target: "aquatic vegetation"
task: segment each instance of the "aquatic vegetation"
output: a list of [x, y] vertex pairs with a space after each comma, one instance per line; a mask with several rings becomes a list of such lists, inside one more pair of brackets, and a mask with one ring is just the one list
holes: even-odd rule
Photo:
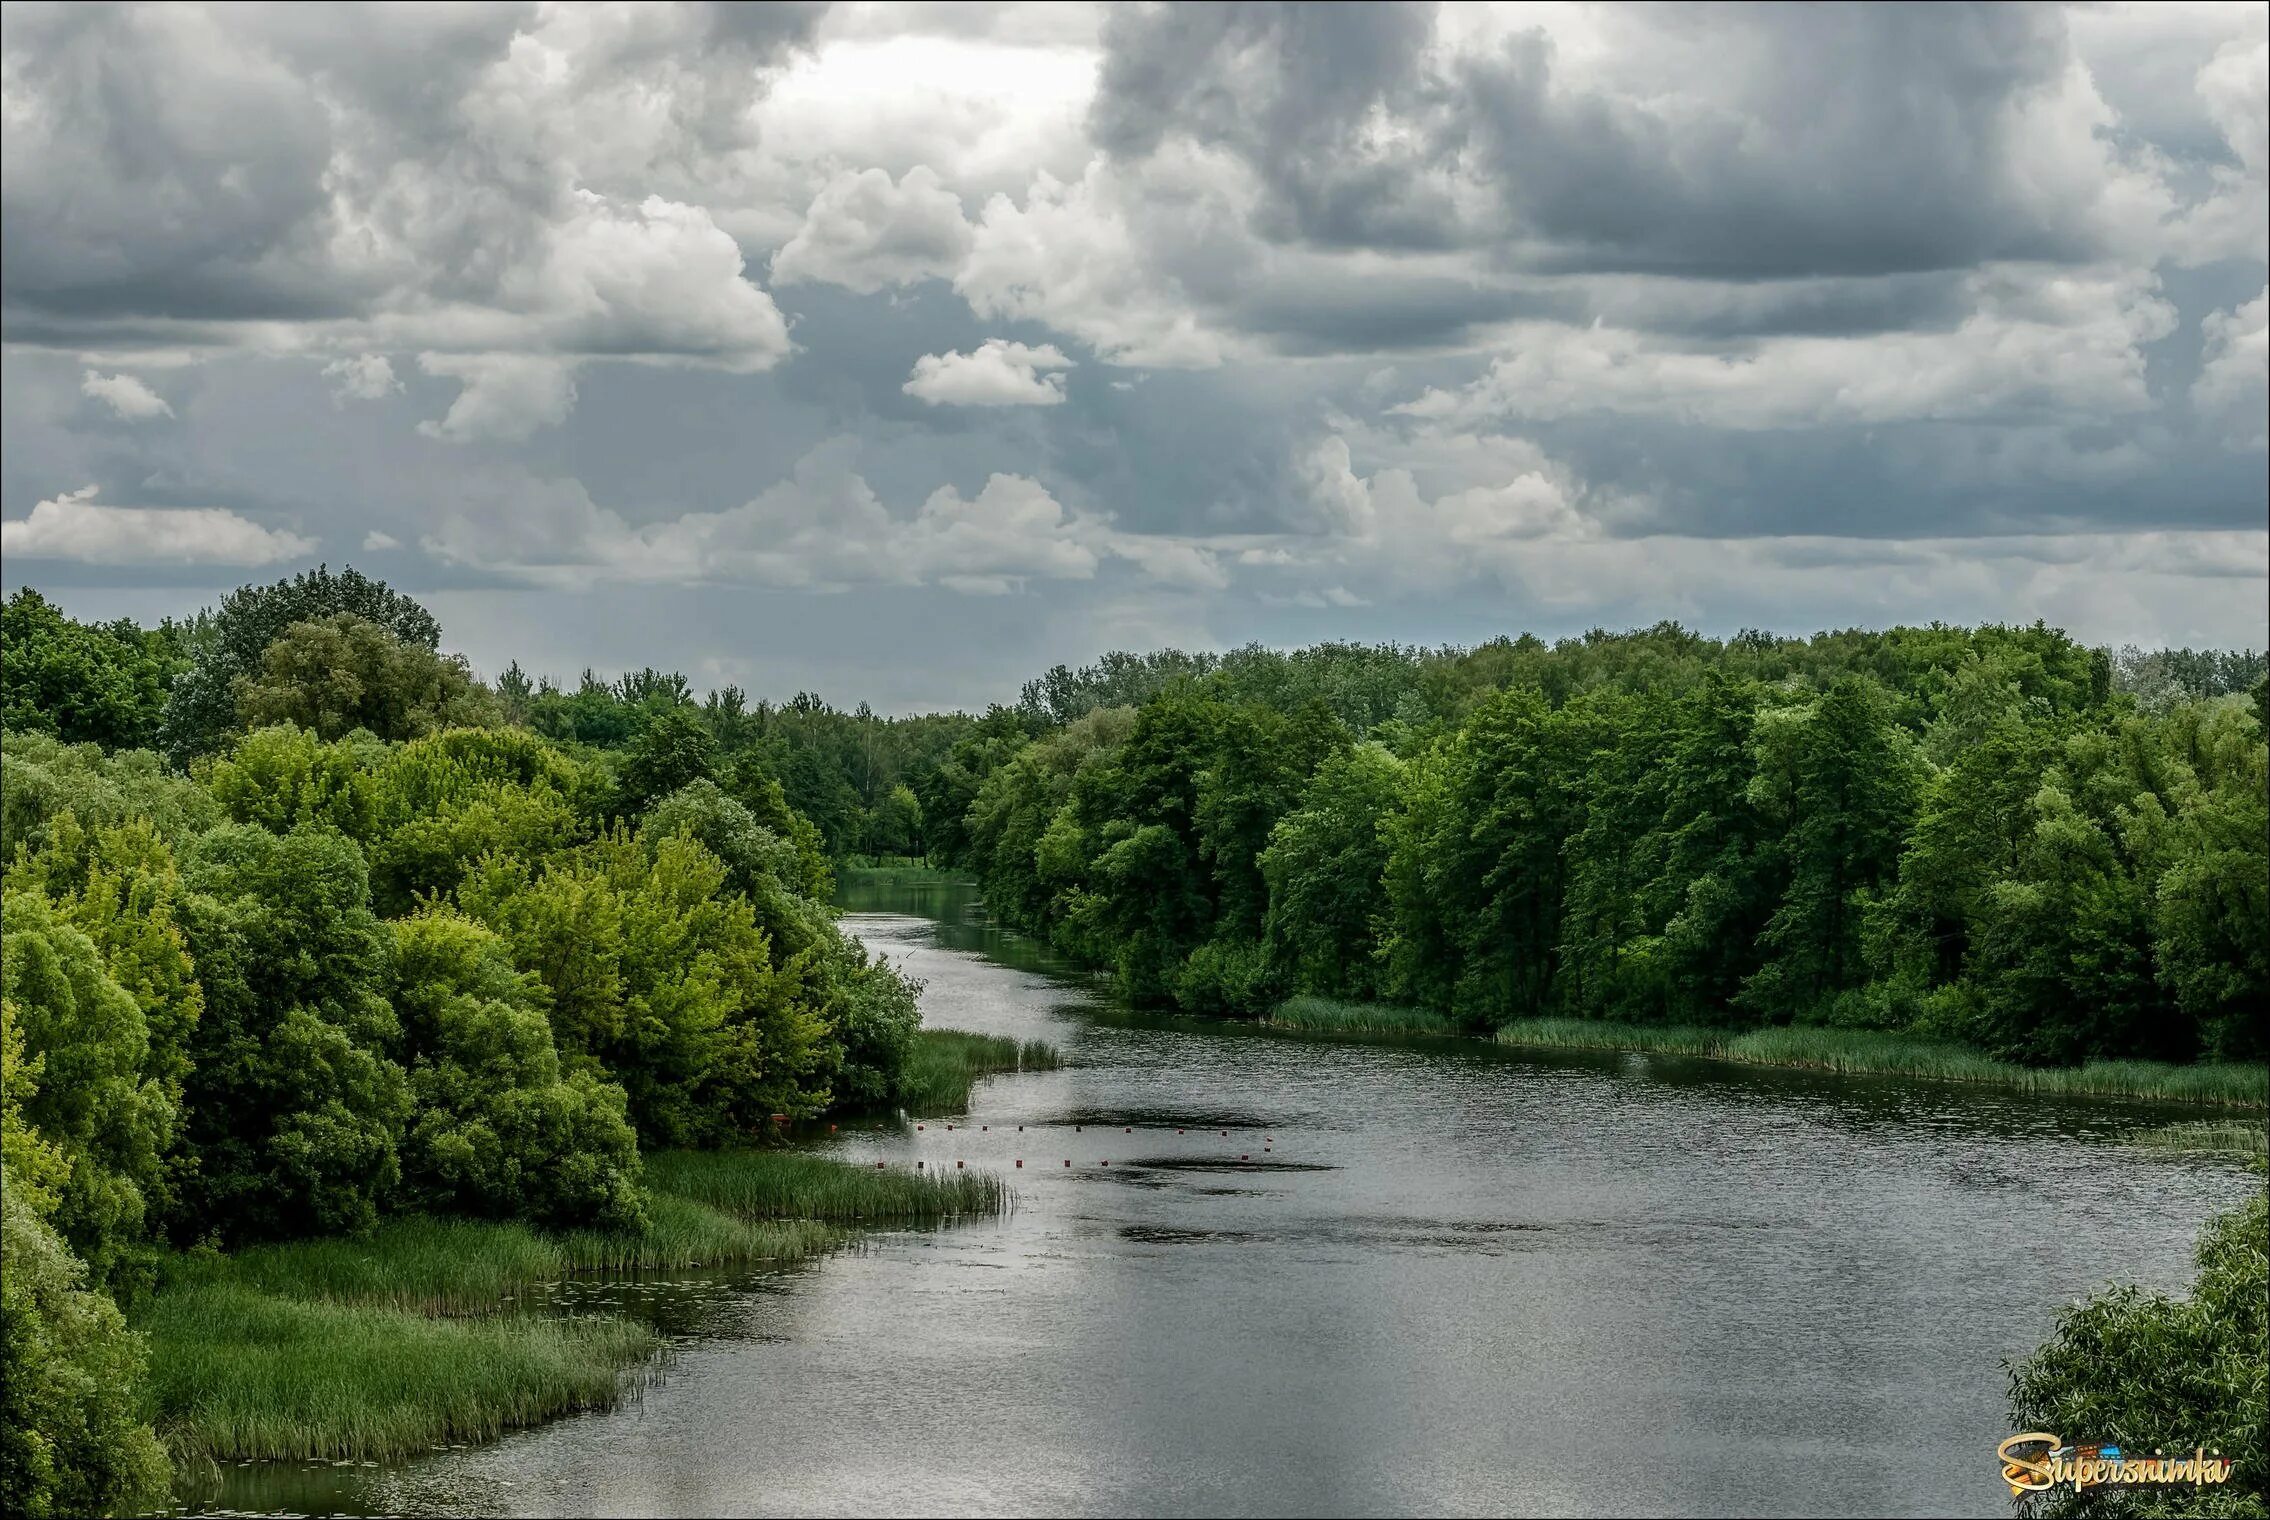
[[1497, 1031], [1496, 1040], [1503, 1045], [1542, 1048], [1631, 1050], [1853, 1074], [1898, 1076], [1979, 1083], [2037, 1093], [2139, 1098], [2161, 1101], [2249, 1107], [2270, 1106], [2270, 1068], [2246, 1062], [2179, 1064], [2137, 1061], [2095, 1061], [2073, 1067], [2030, 1067], [1993, 1059], [1974, 1050], [1887, 1032], [1797, 1026], [1738, 1032], [1683, 1026], [1656, 1027], [1567, 1019], [1520, 1020]]
[[1369, 1035], [1455, 1035], [1471, 1033], [1450, 1016], [1430, 1009], [1388, 1003], [1347, 1001], [1303, 994], [1281, 1002], [1265, 1021], [1269, 1026], [1306, 1032]]
[[152, 1390], [159, 1432], [177, 1454], [215, 1458], [382, 1458], [416, 1453], [447, 1442], [490, 1439], [510, 1429], [578, 1410], [608, 1406], [621, 1395], [624, 1372], [644, 1362], [660, 1345], [648, 1327], [621, 1319], [502, 1316], [486, 1319], [442, 1319], [399, 1308], [358, 1306], [268, 1292], [223, 1280], [157, 1295], [143, 1321], [153, 1345]]
[[2128, 1143], [2151, 1149], [2185, 1152], [2250, 1154], [2258, 1157], [2270, 1152], [2270, 1135], [2260, 1121], [2230, 1120], [2181, 1122], [2132, 1132], [2123, 1137]]
[[901, 1106], [918, 1115], [966, 1112], [971, 1090], [985, 1076], [1008, 1072], [1052, 1070], [1062, 1067], [1061, 1054], [1044, 1040], [1025, 1040], [946, 1029], [926, 1028], [918, 1031], [899, 1085]]
[[648, 1158], [648, 1175], [655, 1190], [706, 1205], [746, 1219], [792, 1219], [840, 1222], [920, 1222], [971, 1214], [998, 1212], [1007, 1202], [1007, 1188], [997, 1176], [982, 1172], [924, 1173], [897, 1168], [863, 1169], [827, 1158], [781, 1150], [659, 1152]]

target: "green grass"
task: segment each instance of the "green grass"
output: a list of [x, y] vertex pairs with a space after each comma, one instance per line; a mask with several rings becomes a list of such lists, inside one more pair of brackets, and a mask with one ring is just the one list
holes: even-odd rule
[[152, 1394], [158, 1428], [176, 1454], [214, 1459], [379, 1459], [410, 1454], [453, 1442], [487, 1440], [515, 1427], [615, 1402], [625, 1374], [659, 1349], [658, 1337], [643, 1325], [620, 1319], [555, 1319], [513, 1315], [484, 1320], [440, 1319], [397, 1308], [375, 1308], [282, 1296], [242, 1284], [210, 1282], [158, 1294], [140, 1323], [151, 1337]]
[[251, 1247], [225, 1255], [194, 1253], [171, 1258], [165, 1271], [168, 1292], [228, 1285], [263, 1293], [365, 1307], [398, 1309], [429, 1316], [486, 1315], [540, 1282], [556, 1279], [568, 1269], [568, 1258], [556, 1240], [519, 1224], [406, 1217], [388, 1221], [367, 1236], [326, 1238]]
[[1545, 1048], [1619, 1049], [1697, 1056], [1754, 1064], [1859, 1074], [1892, 1075], [1978, 1083], [2043, 1094], [2103, 1096], [2246, 1107], [2270, 1107], [2270, 1067], [2243, 1063], [2172, 1064], [2136, 1061], [2099, 1061], [2076, 1067], [2033, 1068], [2001, 1061], [1964, 1048], [1887, 1032], [1796, 1026], [1737, 1033], [1684, 1026], [1652, 1027], [1564, 1019], [1520, 1020], [1499, 1030], [1495, 1039], [1506, 1045]]
[[850, 856], [834, 868], [839, 883], [852, 880], [879, 886], [908, 886], [959, 881], [968, 879], [958, 873], [936, 869], [913, 858]]
[[793, 1151], [659, 1152], [646, 1158], [652, 1186], [746, 1220], [789, 1219], [837, 1223], [926, 1222], [962, 1215], [999, 1212], [1007, 1202], [1007, 1189], [997, 1176], [981, 1172], [928, 1173], [892, 1168], [865, 1168]]
[[1368, 1035], [1455, 1035], [1470, 1032], [1449, 1016], [1432, 1010], [1406, 1005], [1346, 1001], [1300, 994], [1281, 1003], [1265, 1021], [1269, 1026], [1307, 1032]]
[[965, 1112], [974, 1084], [985, 1076], [1003, 1072], [1053, 1070], [1063, 1066], [1057, 1049], [1038, 1039], [1019, 1042], [1013, 1038], [946, 1029], [918, 1029], [902, 1080], [902, 1104], [909, 1112], [923, 1115]]
[[150, 1335], [155, 1420], [177, 1459], [380, 1459], [495, 1437], [508, 1429], [611, 1403], [661, 1342], [646, 1326], [615, 1318], [562, 1318], [521, 1310], [528, 1293], [577, 1272], [631, 1272], [801, 1259], [841, 1243], [854, 1223], [917, 1222], [1002, 1209], [1008, 1194], [997, 1177], [969, 1171], [944, 1176], [866, 1168], [791, 1151], [659, 1152], [646, 1157], [650, 1223], [643, 1231], [539, 1231], [520, 1224], [400, 1217], [364, 1236], [278, 1243], [227, 1254], [185, 1253], [168, 1260], [160, 1289], [136, 1313], [136, 1327]]
[[613, 1273], [719, 1267], [761, 1261], [794, 1261], [820, 1254], [844, 1240], [843, 1229], [808, 1219], [754, 1220], [740, 1218], [704, 1203], [655, 1190], [649, 1194], [649, 1225], [643, 1233], [578, 1229], [553, 1238], [568, 1271]]
[[2261, 1123], [2237, 1120], [2186, 1121], [2132, 1132], [2123, 1137], [2130, 1143], [2149, 1148], [2173, 1151], [2231, 1153], [2260, 1156], [2270, 1153], [2270, 1137]]

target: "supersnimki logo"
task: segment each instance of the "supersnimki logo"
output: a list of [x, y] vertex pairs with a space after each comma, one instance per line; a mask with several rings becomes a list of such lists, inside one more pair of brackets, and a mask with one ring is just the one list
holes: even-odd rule
[[2116, 1445], [2069, 1445], [2053, 1434], [2037, 1432], [2012, 1435], [1996, 1448], [2002, 1476], [2014, 1497], [2070, 1484], [2076, 1493], [2091, 1488], [2186, 1484], [2203, 1487], [2227, 1482], [2233, 1470], [2232, 1460], [2198, 1446], [2191, 1454], [2171, 1457], [2158, 1449], [2149, 1454], [2127, 1451]]

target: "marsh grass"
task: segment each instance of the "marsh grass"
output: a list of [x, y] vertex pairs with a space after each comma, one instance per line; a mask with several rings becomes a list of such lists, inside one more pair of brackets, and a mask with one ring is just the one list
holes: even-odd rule
[[959, 873], [937, 869], [911, 857], [878, 857], [853, 855], [834, 869], [839, 883], [857, 882], [864, 885], [885, 886], [909, 886], [941, 884], [968, 880]]
[[412, 1216], [390, 1220], [363, 1237], [333, 1237], [250, 1247], [225, 1255], [187, 1254], [170, 1259], [166, 1272], [168, 1293], [226, 1285], [292, 1298], [441, 1316], [486, 1314], [534, 1285], [560, 1276], [567, 1260], [557, 1241], [523, 1225]]
[[1469, 1032], [1449, 1015], [1414, 1006], [1340, 1000], [1304, 994], [1284, 1001], [1264, 1021], [1272, 1027], [1317, 1033], [1376, 1035], [1457, 1035]]
[[756, 1221], [741, 1218], [692, 1199], [658, 1191], [649, 1194], [649, 1225], [643, 1232], [576, 1230], [553, 1237], [566, 1271], [618, 1273], [717, 1267], [764, 1261], [795, 1261], [821, 1254], [846, 1238], [844, 1229], [815, 1221], [798, 1219]]
[[901, 1104], [911, 1113], [923, 1115], [965, 1112], [974, 1086], [983, 1077], [1006, 1072], [1055, 1070], [1063, 1065], [1060, 1052], [1043, 1040], [1018, 1041], [1013, 1038], [946, 1029], [927, 1028], [918, 1030], [902, 1077]]
[[1969, 1082], [2037, 1093], [2139, 1098], [2159, 1101], [2251, 1107], [2270, 1106], [2270, 1067], [2240, 1063], [2171, 1064], [2136, 1061], [2099, 1061], [2076, 1067], [2033, 1068], [2000, 1061], [1968, 1049], [1888, 1032], [1795, 1026], [1736, 1033], [1685, 1026], [1650, 1027], [1564, 1019], [1520, 1020], [1497, 1031], [1496, 1039], [1504, 1045], [1540, 1048], [1618, 1049], [1694, 1056], [1771, 1066]]
[[621, 1395], [624, 1372], [646, 1361], [661, 1344], [648, 1327], [622, 1319], [504, 1317], [482, 1320], [434, 1318], [408, 1311], [287, 1297], [238, 1283], [209, 1282], [165, 1292], [152, 1301], [142, 1326], [151, 1336], [152, 1395], [158, 1427], [175, 1452], [214, 1459], [380, 1459], [411, 1454], [451, 1442], [490, 1439], [511, 1428], [612, 1403]]
[[834, 1223], [923, 1222], [970, 1214], [998, 1212], [1007, 1205], [1007, 1189], [998, 1177], [983, 1172], [925, 1173], [897, 1169], [861, 1169], [842, 1162], [792, 1151], [657, 1152], [647, 1158], [648, 1176], [654, 1188], [746, 1220], [798, 1220]]
[[2130, 1132], [2123, 1137], [2128, 1143], [2152, 1149], [2183, 1152], [2248, 1154], [2260, 1157], [2270, 1152], [2270, 1136], [2261, 1122], [2238, 1120], [2209, 1120], [2184, 1122]]
[[177, 1460], [378, 1460], [497, 1436], [505, 1430], [612, 1403], [662, 1342], [646, 1326], [613, 1317], [564, 1317], [527, 1311], [529, 1295], [577, 1272], [627, 1273], [801, 1259], [841, 1244], [855, 1222], [916, 1222], [1002, 1209], [1007, 1191], [997, 1178], [975, 1172], [941, 1176], [866, 1169], [797, 1152], [657, 1152], [647, 1157], [648, 1223], [644, 1230], [542, 1232], [520, 1224], [400, 1217], [363, 1236], [255, 1246], [232, 1254], [186, 1253], [169, 1259], [160, 1289], [137, 1313], [135, 1326], [150, 1336], [154, 1416]]

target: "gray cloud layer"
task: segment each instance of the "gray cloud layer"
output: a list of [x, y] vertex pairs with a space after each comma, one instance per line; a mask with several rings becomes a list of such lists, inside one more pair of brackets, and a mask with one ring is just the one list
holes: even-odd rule
[[[561, 667], [682, 658], [770, 691], [826, 669], [837, 687], [923, 694], [891, 661], [974, 640], [994, 673], [1139, 643], [1351, 636], [1432, 640], [1680, 615], [1716, 627], [2045, 615], [2094, 638], [2264, 643], [2265, 24], [2261, 7], [718, 6], [6, 6], [0, 49], [0, 402], [7, 580], [61, 587], [74, 607], [140, 607], [308, 557], [348, 558], [460, 607], [477, 657]], [[938, 700], [997, 694], [973, 673]], [[860, 654], [809, 647], [828, 627]]]

